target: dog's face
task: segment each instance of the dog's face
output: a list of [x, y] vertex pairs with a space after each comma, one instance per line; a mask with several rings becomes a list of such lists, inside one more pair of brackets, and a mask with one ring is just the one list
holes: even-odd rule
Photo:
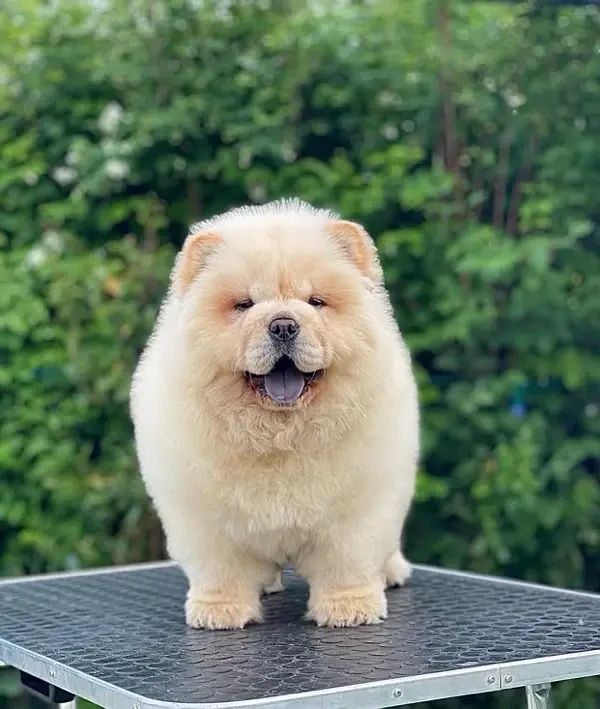
[[288, 214], [257, 215], [218, 222], [211, 231], [202, 231], [187, 238], [174, 273], [174, 287], [183, 301], [188, 341], [197, 367], [202, 369], [203, 381], [218, 388], [223, 405], [255, 405], [272, 410], [287, 410], [306, 407], [333, 393], [341, 381], [360, 376], [376, 343], [377, 332], [371, 307], [374, 283], [381, 277], [372, 242], [362, 228], [348, 222], [325, 220], [323, 216]]

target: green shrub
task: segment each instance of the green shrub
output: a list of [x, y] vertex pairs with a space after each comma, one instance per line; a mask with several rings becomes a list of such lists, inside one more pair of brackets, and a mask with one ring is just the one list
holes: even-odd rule
[[[6, 0], [0, 32], [0, 571], [10, 574], [155, 558], [163, 553], [160, 533], [136, 472], [127, 406], [130, 375], [165, 291], [169, 266], [190, 222], [240, 203], [297, 195], [363, 222], [377, 238], [398, 319], [415, 356], [424, 411], [424, 454], [417, 501], [407, 532], [408, 551], [415, 560], [600, 590], [600, 278], [597, 186], [600, 181], [600, 53], [600, 10], [424, 0], [312, 3], [272, 0], [242, 3], [118, 0], [100, 4], [66, 0], [59, 7], [36, 0]], [[583, 709], [598, 705], [597, 683], [564, 684], [562, 694]], [[494, 699], [466, 699], [449, 704], [514, 706], [523, 698], [505, 692]]]
[[135, 467], [127, 403], [129, 378], [141, 345], [151, 327], [173, 253], [167, 246], [156, 253], [142, 252], [134, 242], [125, 239], [94, 250], [83, 250], [79, 244], [64, 244], [59, 251], [10, 251], [0, 254], [0, 338], [2, 413], [0, 420], [0, 537], [2, 544], [0, 567], [4, 575], [70, 568], [143, 558], [161, 552], [161, 542], [148, 533], [155, 527]]

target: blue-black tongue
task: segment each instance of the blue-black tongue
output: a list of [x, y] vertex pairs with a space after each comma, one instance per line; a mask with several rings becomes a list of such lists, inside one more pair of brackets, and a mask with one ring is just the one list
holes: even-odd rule
[[265, 389], [270, 398], [279, 403], [293, 403], [300, 397], [304, 389], [305, 383], [304, 376], [294, 365], [290, 360], [284, 358], [276, 364], [273, 370], [264, 376], [264, 383]]

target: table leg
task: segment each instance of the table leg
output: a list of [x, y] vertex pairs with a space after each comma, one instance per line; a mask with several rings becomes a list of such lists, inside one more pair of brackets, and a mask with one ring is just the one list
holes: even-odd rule
[[57, 687], [46, 681], [24, 672], [20, 671], [21, 684], [26, 691], [39, 699], [53, 709], [76, 709], [76, 697], [71, 693]]
[[542, 684], [538, 685], [526, 686], [527, 705], [527, 709], [552, 709], [551, 684]]

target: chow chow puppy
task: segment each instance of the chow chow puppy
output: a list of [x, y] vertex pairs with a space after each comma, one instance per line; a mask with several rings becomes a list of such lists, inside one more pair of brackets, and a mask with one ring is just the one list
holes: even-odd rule
[[321, 626], [350, 626], [375, 623], [386, 617], [386, 586], [404, 584], [411, 570], [400, 549], [401, 532], [413, 494], [419, 446], [417, 394], [409, 356], [391, 312], [374, 243], [363, 227], [296, 200], [284, 200], [258, 207], [240, 208], [193, 226], [177, 258], [168, 295], [132, 383], [131, 408], [141, 472], [165, 529], [170, 556], [181, 565], [190, 582], [185, 609], [187, 623], [194, 628], [235, 629], [261, 619], [261, 594], [282, 590], [281, 568], [291, 563], [311, 585], [307, 617]]

